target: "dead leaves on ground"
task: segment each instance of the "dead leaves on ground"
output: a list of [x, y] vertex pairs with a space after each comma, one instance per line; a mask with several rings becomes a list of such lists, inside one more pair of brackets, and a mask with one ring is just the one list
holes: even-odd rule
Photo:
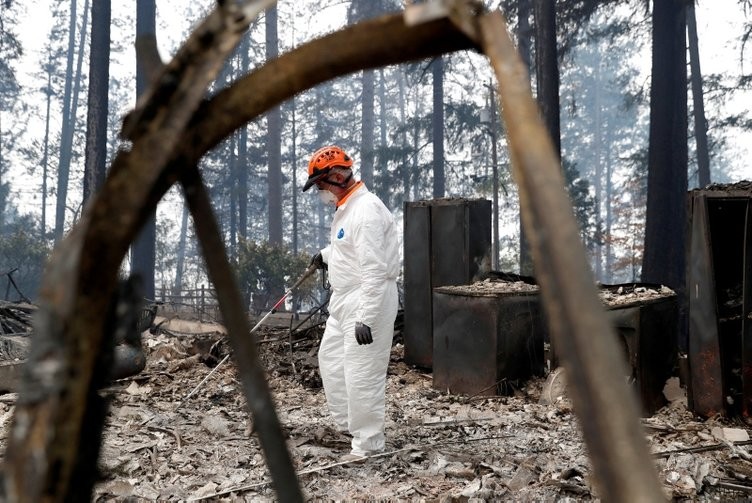
[[[402, 360], [402, 345], [394, 345], [387, 386], [387, 454], [360, 465], [339, 463], [341, 456], [349, 451], [349, 437], [335, 430], [329, 418], [315, 363], [316, 340], [300, 341], [291, 353], [284, 336], [278, 342], [262, 344], [259, 349], [305, 497], [310, 499], [341, 500], [365, 499], [458, 500], [476, 499], [555, 500], [570, 497], [580, 501], [598, 498], [590, 476], [589, 462], [570, 403], [564, 395], [540, 404], [543, 380], [533, 380], [510, 397], [474, 398], [449, 395], [433, 388], [431, 374], [407, 366]], [[122, 380], [103, 391], [111, 403], [100, 462], [101, 479], [96, 488], [96, 502], [120, 501], [129, 497], [165, 502], [207, 498], [216, 501], [259, 501], [276, 499], [265, 463], [232, 363], [223, 366], [176, 412], [177, 404], [204, 378], [229, 349], [222, 332], [186, 333], [144, 334], [148, 360], [146, 370], [134, 378]], [[737, 436], [745, 427], [728, 420], [698, 421], [686, 409], [685, 399], [674, 384], [669, 388], [674, 401], [652, 417], [642, 420], [652, 452], [669, 453], [655, 458], [668, 497], [694, 499], [745, 496], [752, 472], [747, 445], [732, 445], [702, 452], [686, 452], [687, 448], [719, 444], [718, 431]], [[13, 405], [0, 400], [0, 442], [3, 448]], [[262, 339], [286, 334], [269, 332], [257, 334]]]

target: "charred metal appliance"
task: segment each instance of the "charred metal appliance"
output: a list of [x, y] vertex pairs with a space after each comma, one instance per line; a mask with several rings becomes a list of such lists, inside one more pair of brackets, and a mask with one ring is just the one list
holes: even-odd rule
[[624, 353], [630, 373], [628, 380], [639, 396], [644, 415], [648, 416], [653, 414], [667, 402], [662, 392], [667, 379], [673, 375], [676, 366], [678, 323], [678, 308], [677, 295], [671, 290], [662, 286], [642, 283], [630, 283], [617, 285], [602, 285], [600, 295]]
[[[534, 279], [523, 276], [508, 275], [505, 281], [486, 281], [469, 285], [434, 288], [433, 383], [434, 388], [453, 393], [484, 396], [508, 393], [530, 376], [543, 374], [546, 356], [544, 346], [549, 336], [537, 286]], [[645, 415], [651, 415], [664, 404], [663, 387], [675, 368], [678, 312], [677, 296], [673, 291], [657, 285], [630, 283], [617, 285], [603, 285], [600, 290], [601, 299], [623, 350], [629, 373], [626, 377], [638, 393]]]
[[702, 416], [709, 417], [716, 414], [741, 415], [748, 421], [752, 415], [752, 182], [747, 181], [729, 185], [712, 185], [706, 188], [691, 191], [689, 195], [689, 222], [687, 291], [689, 316], [688, 325], [688, 361], [689, 365], [688, 402], [690, 410]]
[[484, 281], [472, 285], [439, 287], [434, 290], [433, 388], [453, 393], [486, 396], [509, 393], [521, 382], [533, 375], [542, 375], [544, 364], [543, 352], [545, 324], [537, 285], [522, 282]]
[[483, 199], [448, 198], [404, 203], [404, 329], [405, 361], [410, 364], [430, 369], [433, 363], [433, 315], [435, 311], [432, 296], [433, 287], [469, 284], [490, 271], [491, 245], [491, 202]]

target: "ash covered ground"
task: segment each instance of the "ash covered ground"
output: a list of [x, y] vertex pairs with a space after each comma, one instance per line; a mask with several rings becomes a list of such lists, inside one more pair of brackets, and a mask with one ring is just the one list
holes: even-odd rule
[[[564, 397], [545, 405], [540, 403], [545, 381], [541, 377], [520, 384], [512, 396], [490, 398], [450, 395], [432, 388], [432, 374], [405, 364], [399, 336], [395, 339], [388, 375], [387, 404], [387, 454], [360, 464], [339, 464], [341, 456], [349, 451], [349, 438], [333, 430], [315, 362], [320, 332], [317, 328], [290, 347], [287, 330], [262, 328], [256, 335], [262, 341], [259, 350], [304, 495], [309, 500], [340, 500], [477, 501], [500, 500], [530, 501], [595, 500], [599, 497], [590, 477], [590, 465], [570, 402]], [[140, 375], [116, 382], [101, 392], [111, 399], [100, 463], [100, 480], [96, 487], [95, 501], [147, 500], [152, 501], [274, 501], [276, 497], [231, 358], [198, 391], [178, 408], [181, 401], [229, 350], [221, 325], [172, 320], [169, 330], [156, 335], [143, 333], [148, 365]], [[652, 417], [643, 419], [644, 430], [668, 499], [710, 501], [744, 498], [752, 492], [752, 456], [742, 441], [747, 427], [736, 419], [701, 420], [686, 410], [686, 397], [674, 378], [665, 389], [671, 402]], [[13, 394], [0, 395], [0, 447], [4, 447], [13, 410]]]

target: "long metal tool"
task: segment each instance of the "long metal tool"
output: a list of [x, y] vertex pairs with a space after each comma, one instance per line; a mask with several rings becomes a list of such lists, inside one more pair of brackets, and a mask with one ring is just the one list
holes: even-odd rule
[[[289, 295], [299, 287], [302, 283], [304, 281], [316, 271], [316, 265], [311, 263], [301, 276], [285, 293], [274, 305], [256, 324], [250, 331], [249, 335], [254, 333], [266, 320], [270, 316], [275, 313], [278, 307], [283, 304]], [[227, 354], [191, 392], [182, 399], [175, 409], [176, 412], [191, 396], [193, 396], [201, 387], [229, 358], [231, 354]]]

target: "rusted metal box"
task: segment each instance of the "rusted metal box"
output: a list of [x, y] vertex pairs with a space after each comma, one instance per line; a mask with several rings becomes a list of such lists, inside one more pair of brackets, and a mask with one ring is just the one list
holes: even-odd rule
[[631, 373], [628, 377], [628, 382], [636, 389], [645, 416], [652, 415], [667, 402], [662, 392], [667, 379], [673, 375], [677, 360], [678, 304], [676, 293], [662, 286], [640, 283], [630, 283], [617, 285], [602, 285], [600, 294], [610, 321], [615, 330]]
[[472, 285], [434, 288], [433, 388], [454, 393], [481, 396], [508, 394], [522, 381], [533, 375], [542, 375], [544, 366], [543, 351], [545, 323], [536, 286], [515, 290], [509, 289], [505, 282], [483, 282]]
[[689, 365], [688, 402], [690, 410], [702, 416], [709, 417], [716, 414], [741, 415], [748, 422], [752, 420], [752, 182], [747, 181], [729, 185], [715, 185], [689, 192], [689, 219], [687, 292], [688, 296], [688, 361]]
[[438, 199], [434, 200], [404, 203], [404, 329], [405, 361], [410, 364], [429, 369], [433, 366], [433, 307], [432, 289], [439, 286], [468, 284], [490, 271], [491, 245], [491, 201], [480, 199]]

